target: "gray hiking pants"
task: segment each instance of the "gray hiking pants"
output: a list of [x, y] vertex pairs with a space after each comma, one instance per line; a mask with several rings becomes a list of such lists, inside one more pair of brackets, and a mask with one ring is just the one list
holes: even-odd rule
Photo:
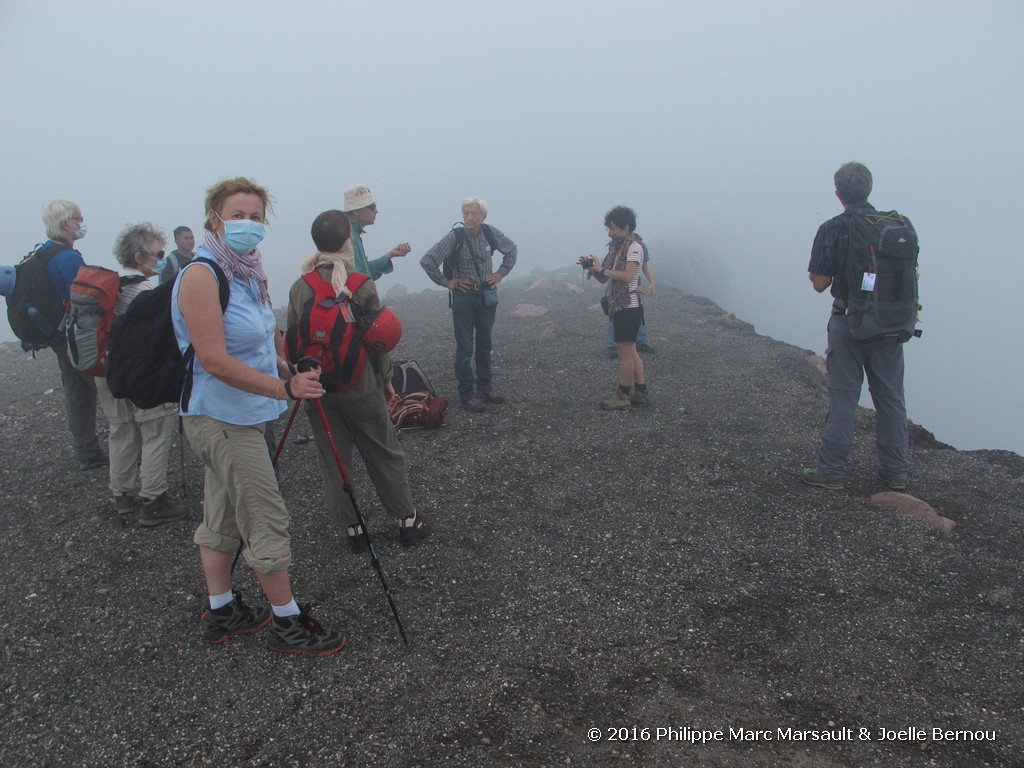
[[[368, 475], [387, 514], [395, 518], [410, 517], [415, 511], [408, 480], [405, 455], [391, 421], [382, 389], [375, 389], [365, 398], [351, 399], [335, 394], [326, 394], [321, 399], [330, 428], [347, 473], [351, 476], [353, 445], [357, 448], [364, 461]], [[324, 480], [329, 514], [338, 524], [353, 527], [358, 521], [349, 496], [343, 489], [343, 480], [314, 401], [307, 401], [305, 407], [317, 449], [319, 466]]]
[[59, 345], [52, 348], [56, 355], [61, 373], [64, 392], [67, 420], [72, 436], [76, 458], [81, 464], [104, 457], [105, 453], [99, 441], [96, 430], [97, 410], [97, 392], [94, 377], [76, 370], [70, 360], [65, 346]]
[[829, 408], [820, 448], [817, 468], [823, 475], [839, 480], [845, 478], [848, 456], [853, 444], [856, 410], [865, 373], [876, 414], [876, 444], [880, 469], [889, 478], [905, 478], [908, 468], [908, 428], [903, 386], [904, 370], [903, 345], [896, 342], [866, 343], [858, 342], [851, 337], [847, 317], [833, 314], [828, 325], [828, 347], [826, 355]]

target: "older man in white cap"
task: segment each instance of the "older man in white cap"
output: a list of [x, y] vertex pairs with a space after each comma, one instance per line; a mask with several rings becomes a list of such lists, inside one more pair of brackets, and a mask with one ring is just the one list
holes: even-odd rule
[[391, 273], [394, 268], [393, 259], [406, 256], [411, 250], [409, 243], [401, 243], [385, 255], [370, 261], [366, 257], [361, 235], [367, 226], [371, 226], [375, 221], [378, 211], [376, 198], [365, 185], [358, 184], [347, 187], [344, 194], [343, 212], [347, 215], [352, 227], [352, 243], [355, 254], [355, 268], [357, 272], [367, 275], [375, 281], [385, 274]]

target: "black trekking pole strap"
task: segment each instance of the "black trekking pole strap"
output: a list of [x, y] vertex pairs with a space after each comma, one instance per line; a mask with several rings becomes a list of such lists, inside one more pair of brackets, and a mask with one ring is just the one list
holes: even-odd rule
[[350, 499], [369, 551], [372, 563], [378, 575], [398, 629], [404, 644], [408, 647], [409, 643], [387, 583], [381, 566], [368, 532], [368, 527], [359, 509], [349, 477], [342, 461], [322, 403], [319, 399], [315, 400], [318, 413], [342, 477], [343, 488]]

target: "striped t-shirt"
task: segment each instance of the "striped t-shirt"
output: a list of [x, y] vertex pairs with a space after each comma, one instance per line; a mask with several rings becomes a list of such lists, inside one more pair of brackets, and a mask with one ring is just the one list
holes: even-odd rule
[[[123, 314], [132, 300], [138, 296], [141, 292], [155, 288], [158, 277], [155, 275], [144, 280], [124, 285], [120, 290], [117, 302], [114, 309], [114, 315], [119, 316]], [[145, 277], [141, 271], [131, 268], [123, 270], [123, 277]]]

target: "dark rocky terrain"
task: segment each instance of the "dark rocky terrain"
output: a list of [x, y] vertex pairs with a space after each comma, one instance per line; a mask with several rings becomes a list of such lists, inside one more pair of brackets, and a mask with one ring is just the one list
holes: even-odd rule
[[[0, 469], [3, 532], [0, 691], [0, 764], [7, 766], [815, 766], [1024, 766], [1024, 607], [1022, 601], [1024, 458], [1008, 452], [951, 450], [915, 427], [910, 492], [958, 524], [949, 535], [868, 500], [878, 490], [871, 413], [864, 410], [846, 489], [833, 493], [802, 487], [795, 472], [812, 462], [828, 398], [808, 352], [762, 336], [708, 301], [664, 288], [647, 307], [656, 355], [646, 357], [652, 407], [625, 413], [601, 412], [596, 403], [613, 392], [618, 364], [606, 358], [596, 289], [577, 294], [555, 282], [530, 293], [523, 278], [503, 285], [496, 335], [496, 384], [510, 400], [480, 416], [452, 407], [447, 429], [403, 434], [418, 508], [435, 523], [435, 535], [418, 549], [401, 550], [358, 461], [352, 479], [412, 646], [403, 647], [369, 557], [352, 555], [326, 517], [305, 417], [299, 415], [284, 453], [282, 489], [292, 511], [295, 592], [327, 626], [343, 626], [351, 644], [334, 658], [294, 659], [271, 653], [258, 635], [210, 648], [199, 643], [198, 615], [205, 593], [191, 532], [200, 516], [201, 469], [188, 453], [185, 476], [194, 520], [150, 530], [113, 524], [104, 472], [80, 473], [70, 450], [56, 365], [50, 352], [34, 360], [9, 344], [0, 349]], [[418, 359], [442, 393], [452, 396], [452, 332], [443, 293], [388, 299], [404, 320], [405, 336], [396, 356]], [[251, 602], [262, 603], [255, 580], [242, 564], [237, 581]], [[543, 318], [509, 317], [520, 301], [549, 309]], [[940, 739], [934, 730], [971, 733]]]

